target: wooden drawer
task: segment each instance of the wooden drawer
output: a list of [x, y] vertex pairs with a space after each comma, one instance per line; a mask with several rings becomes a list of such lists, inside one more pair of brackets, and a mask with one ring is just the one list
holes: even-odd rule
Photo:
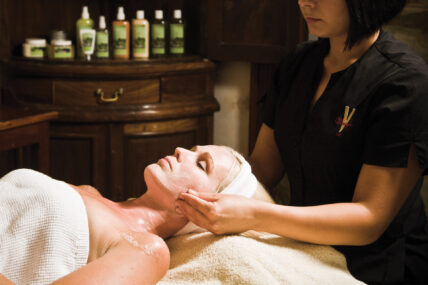
[[162, 83], [162, 102], [175, 102], [188, 101], [200, 99], [206, 96], [208, 91], [207, 90], [208, 84], [207, 79], [207, 73], [198, 73], [196, 74], [191, 74], [172, 76], [162, 77], [161, 81]]
[[[159, 103], [160, 101], [159, 88], [160, 90], [160, 84], [158, 79], [147, 79], [145, 80], [130, 80], [108, 81], [82, 81], [60, 80], [54, 81], [53, 86], [53, 103], [57, 105], [91, 106], [106, 105], [127, 105], [138, 104]], [[103, 99], [101, 99], [101, 95], [103, 95]]]
[[26, 102], [33, 103], [39, 103], [52, 104], [52, 80], [48, 79], [42, 79], [20, 78], [12, 78], [7, 81], [7, 89], [15, 96], [21, 100]]

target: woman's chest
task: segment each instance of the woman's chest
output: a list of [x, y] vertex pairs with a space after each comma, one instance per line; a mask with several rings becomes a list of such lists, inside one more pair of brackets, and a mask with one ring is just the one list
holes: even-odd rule
[[126, 225], [121, 221], [120, 216], [115, 209], [113, 204], [109, 205], [109, 201], [102, 201], [106, 199], [101, 197], [97, 198], [90, 195], [83, 194], [82, 197], [86, 208], [88, 220], [89, 232], [90, 237], [89, 238], [90, 243], [89, 250], [88, 263], [104, 255], [112, 245], [120, 239], [120, 233], [126, 231]]

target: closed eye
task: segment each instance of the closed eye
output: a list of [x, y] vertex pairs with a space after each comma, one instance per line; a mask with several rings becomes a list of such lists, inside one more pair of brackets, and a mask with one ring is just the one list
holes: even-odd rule
[[206, 162], [204, 161], [198, 161], [197, 164], [197, 166], [203, 170], [204, 171], [206, 171]]

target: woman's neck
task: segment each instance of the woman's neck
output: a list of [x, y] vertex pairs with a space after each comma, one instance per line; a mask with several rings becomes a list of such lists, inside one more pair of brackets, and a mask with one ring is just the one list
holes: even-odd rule
[[136, 199], [117, 203], [124, 220], [132, 231], [141, 232], [150, 232], [164, 238], [169, 237], [175, 233], [187, 224], [188, 220], [182, 216], [180, 216], [174, 211], [170, 211], [166, 210], [162, 207], [160, 207], [156, 200], [151, 197], [147, 194], [145, 194]]
[[329, 52], [325, 58], [324, 63], [327, 70], [331, 73], [337, 72], [345, 69], [357, 61], [376, 41], [380, 33], [379, 29], [378, 31], [373, 34], [367, 38], [356, 44], [350, 49], [345, 49], [346, 36], [334, 37], [330, 38], [330, 48]]

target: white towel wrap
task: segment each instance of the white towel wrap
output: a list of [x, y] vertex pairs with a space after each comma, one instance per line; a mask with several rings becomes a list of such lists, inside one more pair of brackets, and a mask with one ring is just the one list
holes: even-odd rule
[[[237, 160], [241, 163], [241, 167], [240, 171], [231, 183], [225, 188], [220, 192], [223, 194], [231, 194], [240, 195], [249, 198], [253, 196], [257, 189], [258, 182], [255, 176], [252, 174], [251, 167], [242, 155], [235, 151], [231, 150]], [[175, 234], [175, 236], [184, 234], [202, 232], [207, 230], [203, 229], [191, 222], [189, 222], [181, 229]]]
[[49, 284], [63, 276], [68, 274], [87, 264], [89, 251], [89, 233], [86, 209], [82, 199], [78, 193], [67, 184], [35, 171], [27, 169], [20, 169], [11, 172], [0, 179], [0, 272], [9, 279], [16, 284]]

